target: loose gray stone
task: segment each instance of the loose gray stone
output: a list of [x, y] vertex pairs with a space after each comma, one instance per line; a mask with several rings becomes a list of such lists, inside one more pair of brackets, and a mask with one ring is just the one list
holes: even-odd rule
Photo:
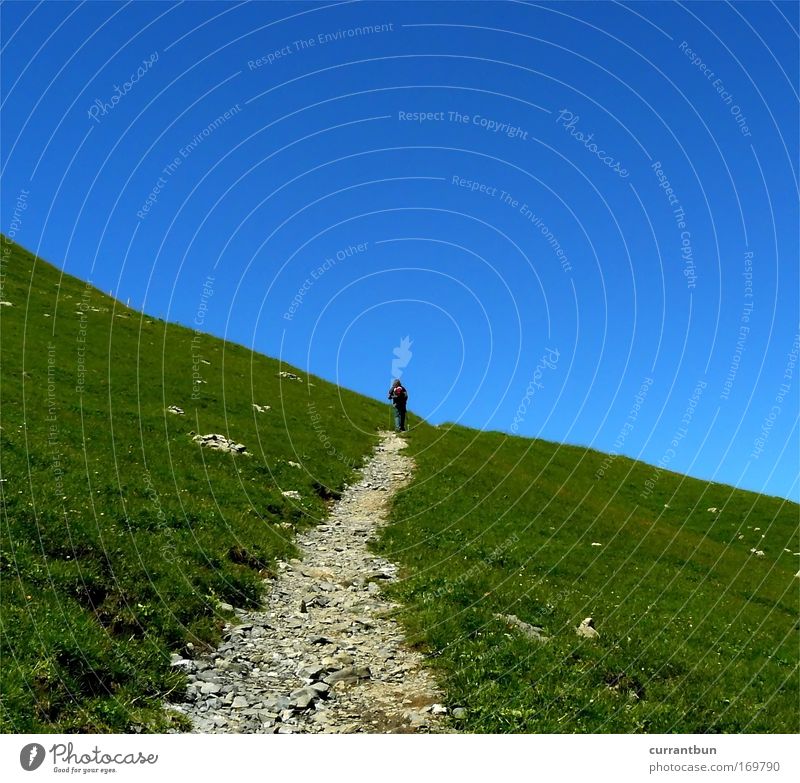
[[332, 643], [330, 639], [324, 636], [315, 636], [309, 640], [311, 644], [316, 645], [327, 645]]
[[599, 634], [595, 628], [593, 618], [587, 616], [576, 629], [576, 634], [584, 638], [595, 639], [599, 638]]
[[305, 709], [313, 703], [319, 697], [319, 693], [311, 687], [303, 687], [305, 688], [298, 689], [289, 694], [292, 705], [299, 709]]
[[171, 661], [171, 667], [180, 669], [188, 673], [194, 671], [196, 667], [195, 662], [189, 659], [181, 659], [179, 656], [178, 659]]
[[370, 671], [368, 667], [357, 667], [349, 666], [332, 673], [324, 678], [324, 681], [330, 685], [339, 682], [354, 683], [361, 679], [365, 679], [370, 677]]
[[290, 699], [286, 696], [279, 696], [267, 699], [264, 703], [265, 708], [268, 712], [278, 714], [290, 707]]
[[207, 448], [234, 454], [241, 454], [249, 456], [244, 445], [229, 439], [225, 436], [220, 434], [213, 434], [202, 435], [191, 433], [194, 441]]
[[302, 667], [298, 672], [298, 675], [306, 679], [317, 680], [322, 673], [326, 672], [326, 668], [321, 665], [310, 665]]
[[517, 616], [512, 614], [508, 615], [499, 614], [495, 616], [518, 629], [527, 637], [536, 641], [543, 642], [548, 641], [549, 637], [545, 636], [541, 627], [532, 625], [521, 620]]

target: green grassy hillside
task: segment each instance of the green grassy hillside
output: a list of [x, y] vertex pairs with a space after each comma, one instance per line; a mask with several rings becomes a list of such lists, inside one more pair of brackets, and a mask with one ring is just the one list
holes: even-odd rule
[[[467, 709], [457, 724], [462, 730], [484, 732], [796, 732], [798, 728], [798, 505], [667, 472], [647, 491], [654, 467], [580, 448], [445, 426], [416, 429], [408, 438], [419, 468], [414, 481], [395, 501], [392, 525], [385, 529], [378, 549], [404, 566], [405, 580], [392, 590], [407, 606], [402, 616], [414, 642], [427, 650], [446, 687], [449, 703]], [[541, 629], [548, 642], [531, 639], [501, 615], [512, 615]], [[578, 638], [575, 628], [588, 615], [594, 619], [599, 639]]]
[[[330, 498], [349, 480], [388, 420], [385, 406], [223, 341], [139, 314], [3, 240], [0, 330], [0, 730], [8, 732], [164, 730], [169, 724], [158, 705], [185, 684], [169, 665], [170, 651], [188, 654], [216, 641], [228, 613], [222, 605], [253, 606], [276, 558], [292, 554], [292, 532], [324, 516]], [[377, 548], [402, 565], [404, 579], [393, 588], [412, 642], [427, 651], [452, 704], [464, 707], [454, 726], [463, 731], [510, 732], [759, 732], [798, 730], [798, 505], [664, 472], [652, 486], [653, 467], [589, 450], [455, 427], [419, 425], [407, 437], [419, 468], [412, 484], [398, 496]], [[246, 446], [251, 456], [213, 451], [194, 442], [194, 433], [220, 433]], [[502, 614], [542, 628], [546, 643], [530, 639]], [[594, 617], [599, 639], [580, 639], [574, 629], [587, 616]], [[213, 294], [198, 287], [198, 306], [214, 307]], [[279, 377], [281, 371], [298, 372], [304, 382]]]
[[[22, 732], [164, 729], [157, 704], [163, 695], [183, 686], [181, 677], [169, 669], [169, 653], [215, 641], [226, 616], [219, 603], [248, 606], [257, 600], [260, 580], [277, 557], [291, 553], [292, 531], [325, 515], [328, 490], [340, 489], [377, 440], [376, 429], [388, 419], [385, 406], [310, 376], [301, 382], [278, 377], [279, 370], [294, 370], [239, 346], [141, 315], [82, 282], [68, 276], [2, 238], [2, 305], [0, 309], [0, 501], [0, 632], [0, 730]], [[249, 457], [201, 448], [189, 434], [221, 433], [246, 446]], [[214, 307], [213, 294], [198, 287], [198, 306]], [[302, 500], [284, 497], [282, 490], [297, 490]], [[172, 404], [184, 409], [185, 416], [165, 412]], [[253, 403], [272, 409], [258, 413]]]

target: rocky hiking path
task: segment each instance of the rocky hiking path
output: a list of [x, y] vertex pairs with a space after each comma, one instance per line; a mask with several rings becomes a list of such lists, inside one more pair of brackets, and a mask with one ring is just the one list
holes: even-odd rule
[[414, 465], [411, 458], [401, 453], [406, 444], [394, 433], [385, 433], [356, 484], [349, 486], [334, 505], [328, 520], [296, 538], [303, 559], [278, 564], [279, 573], [261, 611], [235, 610], [240, 622], [226, 628], [225, 641], [216, 651], [193, 661], [174, 656], [172, 665], [186, 669], [190, 681], [185, 703], [168, 705], [191, 719], [195, 733], [290, 733], [441, 732], [440, 716], [446, 712], [432, 676], [423, 668], [421, 655], [405, 647], [401, 628], [387, 614], [395, 607], [381, 593], [381, 584], [397, 577], [394, 565], [368, 551], [368, 542], [385, 519], [392, 495], [409, 481]]

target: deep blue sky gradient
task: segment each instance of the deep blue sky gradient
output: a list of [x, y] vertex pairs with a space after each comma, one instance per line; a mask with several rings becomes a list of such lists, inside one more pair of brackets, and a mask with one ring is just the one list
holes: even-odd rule
[[[617, 451], [685, 473], [798, 500], [798, 484], [798, 331], [798, 5], [793, 3], [201, 3], [3, 3], [2, 229], [30, 249], [151, 314], [193, 326], [207, 276], [215, 278], [202, 329], [283, 359], [366, 394], [383, 397], [392, 373], [393, 351], [407, 334], [413, 342], [403, 373], [414, 410], [427, 417]], [[111, 98], [145, 60], [153, 62], [113, 107]], [[325, 34], [388, 24], [390, 29], [325, 41]], [[672, 206], [652, 166], [658, 162], [674, 193]], [[643, 382], [649, 384], [635, 421], [627, 419]], [[586, 145], [594, 142], [613, 160], [608, 166]], [[422, 123], [400, 117], [420, 111], [435, 117]], [[685, 227], [677, 225], [676, 203], [685, 211]], [[682, 258], [682, 232], [692, 259]]]

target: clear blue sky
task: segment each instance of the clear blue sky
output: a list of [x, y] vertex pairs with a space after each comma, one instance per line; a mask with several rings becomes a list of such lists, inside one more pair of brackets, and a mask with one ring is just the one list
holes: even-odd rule
[[798, 123], [798, 5], [794, 3], [179, 3], [44, 3], [3, 3], [2, 230], [45, 258], [154, 315], [192, 325], [209, 275], [213, 278], [203, 329], [275, 356], [366, 394], [382, 398], [397, 362], [414, 410], [435, 422], [450, 421], [616, 451], [697, 476], [798, 499]]

